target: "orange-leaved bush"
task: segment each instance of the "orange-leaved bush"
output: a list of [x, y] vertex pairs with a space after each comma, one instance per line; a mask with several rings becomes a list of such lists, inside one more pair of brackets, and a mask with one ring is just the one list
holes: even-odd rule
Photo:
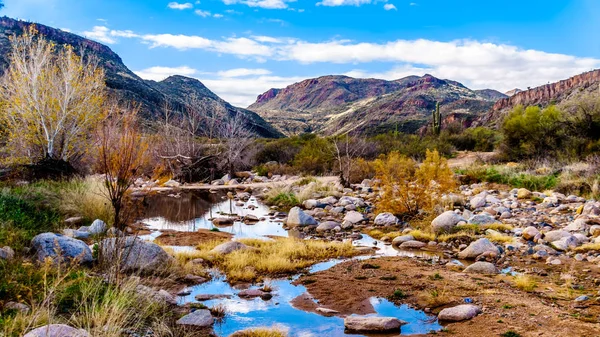
[[452, 172], [448, 166], [447, 161], [436, 151], [427, 150], [424, 162], [420, 165], [412, 159], [402, 155], [397, 152], [392, 152], [386, 156], [378, 159], [374, 162], [376, 177], [380, 182], [380, 198], [376, 205], [379, 212], [390, 212], [404, 218], [412, 218], [421, 214], [432, 212], [444, 193], [451, 192], [457, 185]]

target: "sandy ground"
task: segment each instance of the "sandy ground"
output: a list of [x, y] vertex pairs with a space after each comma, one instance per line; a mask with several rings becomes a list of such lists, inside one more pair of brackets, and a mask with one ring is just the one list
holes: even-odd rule
[[213, 241], [219, 241], [231, 239], [233, 235], [229, 233], [212, 231], [204, 229], [200, 229], [194, 232], [186, 232], [170, 230], [161, 230], [162, 234], [155, 239], [156, 242], [161, 245], [174, 246], [196, 246], [202, 243]]
[[[347, 262], [315, 274], [303, 276], [295, 282], [305, 285], [311, 295], [321, 306], [339, 311], [341, 315], [374, 313], [373, 308], [367, 300], [371, 297], [386, 297], [399, 304], [405, 303], [417, 308], [437, 313], [443, 308], [466, 303], [464, 298], [470, 298], [474, 303], [483, 307], [483, 313], [472, 320], [444, 325], [446, 329], [436, 334], [443, 336], [499, 336], [511, 330], [523, 336], [600, 336], [600, 327], [598, 323], [599, 303], [592, 299], [579, 305], [573, 299], [583, 293], [595, 294], [597, 290], [597, 279], [600, 268], [587, 264], [564, 266], [527, 266], [532, 270], [538, 270], [538, 275], [539, 284], [532, 293], [516, 289], [513, 277], [508, 275], [489, 276], [466, 274], [424, 261], [407, 258], [390, 257], [386, 258]], [[566, 272], [574, 276], [575, 282], [583, 290], [571, 291], [559, 277]], [[311, 311], [316, 309], [313, 300], [298, 298], [293, 302], [296, 307]], [[408, 296], [403, 299], [390, 298], [397, 288]], [[374, 264], [377, 269], [364, 269], [364, 263]]]
[[478, 162], [487, 162], [492, 160], [497, 154], [496, 152], [476, 152], [460, 151], [455, 158], [448, 159], [448, 163], [449, 167], [454, 168], [462, 168], [470, 166]]

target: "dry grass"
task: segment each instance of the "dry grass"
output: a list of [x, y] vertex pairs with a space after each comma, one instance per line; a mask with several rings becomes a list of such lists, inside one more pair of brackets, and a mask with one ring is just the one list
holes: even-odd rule
[[287, 337], [288, 335], [287, 331], [276, 327], [269, 328], [263, 327], [255, 328], [248, 329], [241, 331], [236, 332], [230, 335], [230, 337]]
[[324, 197], [331, 196], [340, 197], [341, 195], [336, 186], [330, 183], [323, 183], [319, 181], [314, 181], [303, 186], [295, 193], [300, 203], [304, 201], [309, 199], [313, 199], [317, 195]]
[[429, 307], [435, 308], [441, 306], [445, 305], [451, 302], [452, 300], [447, 291], [447, 284], [441, 289], [436, 288], [432, 290], [427, 293], [426, 301]]
[[2, 320], [0, 335], [5, 337], [22, 336], [34, 328], [48, 324], [65, 324], [88, 331], [92, 337], [121, 337], [125, 328], [142, 332], [149, 328], [153, 329], [156, 335], [162, 335], [170, 329], [165, 324], [169, 313], [165, 304], [153, 299], [146, 294], [140, 294], [135, 290], [139, 283], [133, 279], [128, 279], [119, 285], [107, 284], [102, 278], [92, 277], [82, 272], [71, 269], [55, 271], [55, 266], [47, 263], [43, 266], [44, 270], [44, 295], [41, 300], [31, 303], [31, 310], [27, 313], [19, 313], [12, 317], [8, 316]]
[[438, 236], [437, 239], [438, 242], [446, 242], [458, 239], [468, 238], [470, 242], [471, 241], [473, 241], [478, 237], [473, 233], [465, 231], [461, 232], [454, 233], [448, 234], [443, 234]]
[[101, 219], [110, 225], [113, 219], [113, 211], [111, 206], [106, 197], [106, 193], [105, 188], [101, 179], [97, 177], [87, 177], [87, 178], [74, 180], [68, 189], [62, 190], [60, 194], [60, 211], [70, 216], [81, 216], [90, 221], [97, 219]]
[[403, 235], [402, 232], [396, 231], [391, 232], [387, 232], [380, 230], [371, 230], [366, 233], [367, 234], [373, 238], [378, 240], [384, 237], [385, 236], [390, 237], [388, 238], [393, 239], [399, 236]]
[[436, 237], [434, 233], [421, 230], [413, 230], [408, 233], [408, 234], [413, 236], [417, 241], [421, 241], [426, 242], [433, 241], [437, 238]]
[[239, 241], [253, 248], [253, 249], [235, 251], [227, 255], [215, 254], [209, 251], [216, 246], [203, 244], [199, 246], [199, 256], [209, 261], [225, 273], [230, 281], [255, 281], [267, 276], [274, 276], [294, 273], [315, 263], [333, 258], [353, 256], [357, 254], [351, 243], [329, 242], [314, 240], [300, 240], [292, 238], [282, 238], [274, 240], [244, 239]]
[[575, 248], [574, 250], [578, 252], [598, 251], [600, 251], [600, 243], [587, 243]]
[[514, 284], [517, 288], [526, 292], [531, 292], [536, 288], [537, 284], [537, 282], [535, 278], [531, 276], [524, 274], [520, 274], [514, 277]]
[[486, 238], [493, 242], [502, 244], [503, 243], [510, 243], [514, 241], [514, 237], [512, 236], [501, 234], [503, 233], [494, 232], [494, 233], [486, 235]]
[[[167, 253], [175, 258], [176, 263], [171, 266], [171, 274], [183, 276], [189, 274], [205, 277], [207, 277], [208, 274], [204, 267], [200, 265], [192, 264], [190, 261], [197, 258], [202, 258], [203, 255], [202, 252], [196, 250], [192, 251], [184, 250], [186, 251], [174, 251], [172, 247], [167, 247], [161, 246]], [[220, 243], [219, 241], [215, 241], [208, 244], [214, 244], [213, 247]]]

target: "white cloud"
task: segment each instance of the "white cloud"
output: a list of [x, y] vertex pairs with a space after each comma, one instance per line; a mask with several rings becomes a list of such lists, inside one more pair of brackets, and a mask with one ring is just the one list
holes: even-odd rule
[[100, 42], [108, 44], [113, 44], [117, 41], [110, 36], [110, 29], [106, 27], [102, 26], [94, 26], [92, 30], [90, 31], [84, 31], [82, 34], [87, 38]]
[[392, 4], [386, 4], [382, 7], [387, 11], [394, 10], [397, 10], [396, 6]]
[[255, 7], [267, 9], [284, 9], [288, 7], [288, 2], [293, 2], [297, 0], [223, 0], [223, 3], [227, 5], [238, 4], [242, 4], [246, 5], [250, 7]]
[[213, 17], [216, 18], [222, 18], [225, 17], [221, 14], [214, 14]]
[[158, 81], [160, 81], [170, 76], [175, 75], [191, 76], [197, 73], [196, 70], [187, 66], [175, 67], [165, 67], [157, 66], [134, 72], [143, 79]]
[[168, 8], [179, 10], [182, 10], [194, 8], [192, 3], [185, 3], [171, 2], [168, 4]]
[[320, 6], [320, 5], [325, 6], [334, 7], [339, 6], [360, 6], [364, 4], [368, 4], [371, 3], [371, 0], [324, 0], [321, 2], [319, 2], [315, 5]]
[[412, 2], [411, 1], [410, 6], [417, 6], [418, 4], [414, 2]]
[[[311, 42], [291, 38], [264, 36], [236, 37], [213, 39], [197, 36], [164, 34], [152, 35], [140, 35], [127, 31], [111, 31], [109, 37], [130, 35], [139, 38], [151, 47], [175, 48], [180, 50], [197, 49], [223, 54], [228, 54], [258, 62], [273, 61], [290, 61], [302, 64], [325, 63], [345, 64], [352, 65], [355, 76], [394, 79], [408, 75], [429, 73], [435, 76], [455, 80], [475, 89], [491, 88], [503, 91], [518, 87], [536, 86], [552, 81], [557, 81], [585, 71], [600, 67], [600, 60], [519, 48], [515, 46], [470, 40], [436, 41], [423, 39], [411, 40], [398, 40], [379, 43], [338, 40]], [[378, 73], [362, 72], [357, 65], [374, 62], [390, 64], [390, 70]], [[107, 38], [107, 30], [95, 28], [94, 35]]]
[[257, 68], [259, 69], [237, 68], [236, 69], [232, 69], [224, 71], [220, 71], [216, 74], [221, 77], [229, 78], [242, 77], [253, 75], [268, 75], [272, 72], [266, 69]]
[[206, 17], [211, 16], [211, 13], [208, 11], [198, 9], [198, 10], [195, 11], [195, 15], [196, 14], [202, 17]]

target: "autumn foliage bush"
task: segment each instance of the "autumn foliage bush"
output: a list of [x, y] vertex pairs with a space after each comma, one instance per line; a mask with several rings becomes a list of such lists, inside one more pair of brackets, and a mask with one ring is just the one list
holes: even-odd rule
[[436, 151], [427, 150], [424, 162], [419, 165], [416, 161], [396, 152], [392, 152], [386, 156], [378, 159], [374, 162], [375, 176], [380, 182], [381, 194], [376, 206], [379, 212], [390, 212], [404, 218], [412, 218], [432, 212], [443, 194], [450, 192], [457, 186], [454, 176], [445, 159]]

